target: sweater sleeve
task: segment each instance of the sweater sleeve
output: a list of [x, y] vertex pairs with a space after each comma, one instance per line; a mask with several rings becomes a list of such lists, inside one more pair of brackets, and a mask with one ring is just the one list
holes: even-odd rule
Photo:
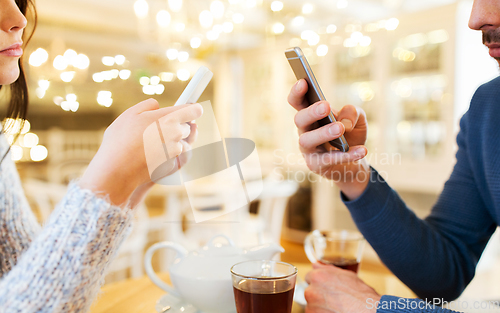
[[48, 222], [29, 247], [21, 256], [17, 264], [0, 282], [0, 303], [2, 303], [2, 312], [86, 312], [96, 296], [103, 279], [105, 269], [128, 232], [131, 220], [131, 211], [111, 205], [88, 190], [83, 190], [73, 183], [69, 188], [68, 193], [52, 214]]
[[[41, 229], [29, 205], [23, 192], [18, 173], [9, 153], [0, 164], [0, 278], [11, 270], [16, 264], [20, 256], [30, 245], [32, 241]], [[9, 149], [9, 145], [6, 140], [5, 136], [0, 135], [0, 157], [4, 156]]]
[[390, 270], [421, 298], [442, 298], [447, 301], [457, 298], [473, 277], [478, 260], [485, 246], [495, 229], [494, 221], [486, 209], [473, 176], [468, 153], [466, 139], [468, 113], [461, 119], [461, 130], [457, 138], [459, 148], [455, 167], [429, 217], [424, 220], [419, 219], [381, 177], [376, 171], [372, 169], [371, 181], [362, 196], [353, 201], [345, 201], [357, 226]]
[[[19, 312], [86, 312], [97, 294], [107, 266], [129, 230], [132, 217], [131, 210], [113, 206], [90, 191], [81, 189], [75, 184], [71, 184], [66, 195], [51, 215], [43, 230], [38, 224], [26, 200], [15, 165], [8, 154], [0, 165], [0, 313]], [[0, 154], [4, 155], [9, 147], [4, 136], [0, 134]]]

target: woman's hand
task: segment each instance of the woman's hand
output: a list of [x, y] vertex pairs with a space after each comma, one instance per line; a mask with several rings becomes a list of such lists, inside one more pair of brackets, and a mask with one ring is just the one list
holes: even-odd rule
[[[117, 205], [124, 204], [137, 187], [151, 181], [146, 158], [145, 146], [153, 147], [153, 155], [147, 155], [159, 160], [165, 158], [165, 149], [168, 153], [168, 158], [174, 161], [183, 150], [188, 148], [189, 143], [183, 140], [189, 138], [192, 130], [195, 129], [195, 135], [188, 140], [192, 142], [196, 136], [196, 126], [190, 126], [189, 122], [199, 118], [202, 114], [202, 107], [198, 104], [190, 104], [172, 107], [160, 108], [158, 102], [152, 98], [130, 108], [124, 112], [106, 129], [102, 143], [97, 153], [89, 165], [80, 182], [81, 187], [109, 197], [110, 202]], [[162, 138], [161, 143], [144, 135], [146, 131], [154, 123], [161, 131]], [[177, 169], [178, 165], [174, 162], [171, 173]], [[181, 165], [187, 160], [179, 160]]]
[[[367, 150], [364, 145], [366, 141], [368, 126], [365, 112], [361, 109], [348, 104], [339, 111], [330, 108], [329, 102], [320, 101], [309, 106], [305, 97], [308, 87], [306, 80], [299, 80], [290, 91], [288, 102], [298, 111], [295, 117], [295, 123], [298, 128], [300, 149], [310, 170], [336, 182], [342, 191], [351, 199], [357, 198], [364, 190], [368, 183], [370, 170], [366, 161], [362, 160], [367, 154]], [[345, 153], [340, 151], [326, 148], [325, 143], [338, 138], [343, 135], [351, 148]], [[331, 109], [338, 122], [318, 128], [318, 121], [328, 116]]]
[[176, 159], [179, 165], [174, 168], [173, 172], [169, 173], [169, 175], [173, 174], [174, 173], [191, 159], [192, 154], [191, 149], [192, 149], [191, 145], [195, 142], [198, 136], [198, 127], [196, 123], [194, 122], [190, 122], [192, 123], [188, 123], [188, 124], [190, 128], [190, 135], [186, 138], [181, 141], [181, 142], [183, 146], [182, 151], [184, 152], [180, 154]]
[[[195, 142], [198, 134], [197, 127], [196, 123], [192, 122], [189, 125], [191, 131], [189, 136], [181, 141], [181, 143], [183, 146], [182, 153], [175, 159], [175, 163], [172, 170], [166, 175], [168, 176], [174, 174], [178, 169], [182, 168], [182, 166], [188, 162], [191, 157], [191, 144]], [[150, 188], [154, 186], [155, 183], [152, 180], [141, 185], [135, 189], [129, 200], [129, 206], [133, 208], [143, 200]]]

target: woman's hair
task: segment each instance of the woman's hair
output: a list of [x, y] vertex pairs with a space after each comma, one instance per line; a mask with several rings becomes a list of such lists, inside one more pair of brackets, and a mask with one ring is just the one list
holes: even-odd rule
[[[22, 56], [19, 61], [20, 74], [18, 79], [10, 85], [10, 101], [5, 118], [11, 118], [15, 120], [19, 119], [21, 123], [19, 130], [20, 131], [26, 119], [28, 110], [28, 89], [23, 67]], [[36, 24], [36, 11], [34, 5], [33, 0], [16, 0], [16, 3], [24, 16], [25, 16], [29, 13], [31, 14], [32, 24], [31, 30], [27, 35], [26, 33], [22, 36], [26, 37], [25, 43], [27, 44], [31, 38]], [[3, 126], [1, 131], [2, 133], [7, 125], [3, 122], [2, 122]], [[1, 157], [0, 164], [3, 160], [8, 152], [8, 151]], [[19, 134], [19, 132], [16, 136], [16, 139]], [[0, 84], [0, 90], [2, 87]]]

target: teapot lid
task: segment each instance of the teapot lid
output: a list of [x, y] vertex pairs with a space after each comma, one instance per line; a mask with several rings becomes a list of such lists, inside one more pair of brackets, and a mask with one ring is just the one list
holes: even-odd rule
[[[178, 254], [178, 258], [174, 262], [170, 268], [171, 275], [182, 277], [185, 279], [209, 279], [226, 280], [231, 279], [230, 273], [230, 269], [234, 264], [251, 259], [269, 259], [276, 253], [285, 251], [282, 247], [274, 243], [267, 244], [246, 249], [236, 246], [233, 241], [224, 235], [218, 235], [211, 238], [205, 246], [198, 250], [192, 251], [186, 254]], [[219, 236], [227, 240], [227, 244], [220, 243], [220, 241], [214, 242]]]
[[[178, 258], [170, 269], [171, 274], [198, 279], [230, 279], [229, 271], [232, 265], [241, 261], [243, 249], [235, 246], [233, 241], [225, 235], [218, 235], [211, 238], [207, 244], [199, 250], [193, 251], [181, 258]], [[222, 237], [226, 239], [229, 244], [214, 243], [214, 240], [219, 237]]]
[[[203, 255], [209, 257], [225, 257], [234, 255], [242, 253], [242, 249], [234, 244], [234, 243], [228, 236], [221, 234], [213, 237], [208, 241], [206, 245], [202, 247], [198, 253], [199, 255]], [[218, 238], [224, 238], [228, 244], [223, 244], [219, 242], [213, 242]]]

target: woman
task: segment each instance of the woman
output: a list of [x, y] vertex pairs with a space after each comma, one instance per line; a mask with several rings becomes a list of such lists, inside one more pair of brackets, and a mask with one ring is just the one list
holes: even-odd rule
[[[15, 166], [8, 153], [9, 147], [2, 130], [0, 137], [0, 157], [6, 156], [0, 165], [0, 312], [84, 312], [88, 310], [99, 289], [106, 268], [130, 228], [133, 204], [138, 202], [152, 184], [147, 167], [144, 150], [143, 133], [151, 123], [160, 123], [164, 141], [172, 159], [188, 147], [196, 135], [196, 126], [185, 123], [201, 116], [202, 110], [199, 104], [181, 106], [173, 108], [160, 108], [155, 100], [150, 99], [133, 106], [118, 117], [106, 130], [102, 144], [80, 181], [70, 185], [67, 194], [55, 210], [43, 229], [37, 224], [25, 198]], [[31, 0], [0, 0], [0, 85], [11, 85], [12, 95], [7, 117], [25, 119], [27, 102], [27, 89], [20, 62], [23, 32], [27, 24], [26, 13], [32, 6]], [[172, 164], [172, 172], [178, 167]]]

